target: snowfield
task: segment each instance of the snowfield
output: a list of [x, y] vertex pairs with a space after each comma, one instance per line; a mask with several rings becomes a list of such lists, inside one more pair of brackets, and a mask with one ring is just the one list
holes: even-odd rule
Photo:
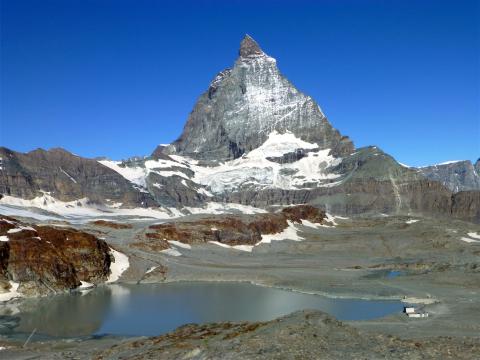
[[109, 283], [112, 283], [118, 280], [120, 277], [129, 267], [130, 266], [128, 257], [124, 254], [117, 251], [111, 248], [110, 247], [110, 252], [113, 256], [115, 261], [111, 263], [110, 267], [110, 271], [111, 273], [107, 281], [105, 282]]
[[19, 283], [13, 282], [14, 281], [9, 281], [10, 285], [10, 289], [9, 291], [4, 293], [0, 293], [0, 302], [6, 302], [14, 298], [22, 297], [23, 295], [19, 292], [18, 291]]
[[[256, 189], [275, 188], [284, 190], [322, 186], [334, 186], [340, 183], [332, 181], [342, 175], [332, 173], [330, 169], [340, 163], [342, 159], [329, 156], [331, 149], [318, 150], [318, 145], [304, 141], [289, 132], [281, 134], [273, 130], [262, 145], [237, 159], [225, 162], [212, 167], [198, 165], [198, 161], [177, 155], [171, 155], [171, 160], [146, 160], [143, 167], [138, 166], [130, 167], [117, 161], [101, 160], [100, 163], [114, 170], [135, 185], [143, 189], [147, 188], [147, 177], [151, 172], [164, 177], [176, 176], [183, 178], [182, 185], [187, 186], [185, 179], [202, 186], [196, 191], [207, 196], [235, 191], [240, 187], [252, 187]], [[305, 152], [305, 156], [298, 161], [281, 164], [271, 160], [273, 158], [280, 158], [284, 155], [294, 153], [300, 150]], [[194, 172], [193, 177], [189, 177], [182, 169]]]

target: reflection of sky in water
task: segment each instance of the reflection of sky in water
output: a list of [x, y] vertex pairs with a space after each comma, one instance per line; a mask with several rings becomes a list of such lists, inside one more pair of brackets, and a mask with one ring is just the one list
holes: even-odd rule
[[403, 274], [401, 271], [392, 270], [387, 273], [386, 278], [392, 279]]
[[359, 320], [379, 317], [396, 312], [402, 312], [402, 304], [398, 301], [370, 301], [350, 299], [334, 299], [282, 290], [256, 286], [244, 283], [173, 283], [169, 284], [129, 285], [113, 285], [96, 289], [85, 295], [61, 296], [32, 300], [30, 308], [21, 309], [21, 326], [15, 330], [27, 332], [36, 327], [39, 333], [57, 336], [76, 336], [94, 334], [139, 335], [156, 335], [172, 330], [181, 325], [188, 323], [196, 323], [226, 321], [260, 321], [269, 320], [302, 309], [318, 309], [329, 313], [341, 320]]

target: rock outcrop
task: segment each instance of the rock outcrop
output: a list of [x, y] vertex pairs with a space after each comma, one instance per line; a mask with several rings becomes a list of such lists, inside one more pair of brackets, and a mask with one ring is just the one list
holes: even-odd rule
[[303, 219], [312, 223], [321, 224], [325, 222], [325, 212], [308, 205], [300, 205], [285, 208], [279, 212], [240, 216], [224, 215], [209, 216], [195, 221], [183, 221], [169, 222], [150, 226], [149, 229], [154, 231], [146, 234], [147, 238], [152, 239], [152, 245], [147, 247], [152, 250], [163, 250], [168, 248], [167, 240], [173, 240], [188, 244], [203, 243], [212, 241], [231, 246], [240, 245], [254, 245], [258, 243], [262, 240], [262, 235], [274, 234], [281, 233], [289, 226], [289, 222], [301, 224]]
[[35, 294], [42, 294], [73, 289], [81, 285], [81, 281], [96, 284], [106, 281], [110, 273], [111, 256], [109, 248], [105, 241], [101, 240], [90, 234], [70, 228], [47, 226], [29, 226], [10, 217], [0, 216], [0, 283], [6, 292], [8, 291], [12, 283], [19, 284], [18, 291], [26, 295]]

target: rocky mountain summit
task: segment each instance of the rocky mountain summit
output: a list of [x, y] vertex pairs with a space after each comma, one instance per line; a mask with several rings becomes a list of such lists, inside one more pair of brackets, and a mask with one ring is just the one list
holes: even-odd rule
[[280, 133], [291, 131], [301, 140], [317, 144], [319, 150], [330, 149], [333, 154], [341, 156], [353, 152], [353, 143], [332, 127], [320, 108], [312, 98], [300, 92], [280, 73], [275, 59], [264, 53], [259, 46], [250, 36], [246, 35], [241, 44], [238, 57], [232, 69], [223, 70], [214, 79], [207, 90], [198, 100], [188, 119], [183, 132], [179, 139], [165, 149], [165, 153], [177, 154], [199, 160], [222, 161], [235, 159], [246, 153], [261, 146], [275, 130]]
[[408, 213], [451, 217], [480, 222], [478, 164], [460, 163], [417, 169], [404, 166], [375, 146], [355, 149], [351, 140], [334, 129], [315, 101], [295, 88], [280, 72], [275, 59], [266, 54], [248, 34], [241, 42], [239, 55], [232, 68], [221, 71], [197, 101], [178, 140], [168, 145], [161, 145], [149, 156], [120, 161], [84, 159], [60, 149], [37, 150], [24, 154], [0, 147], [0, 204], [45, 208], [49, 199], [62, 202], [63, 208], [88, 207], [97, 204], [106, 212], [130, 208], [156, 209], [168, 214], [192, 213], [202, 209], [207, 212], [231, 204], [264, 208], [281, 205], [310, 204], [336, 214], [363, 214], [367, 213], [402, 214]]

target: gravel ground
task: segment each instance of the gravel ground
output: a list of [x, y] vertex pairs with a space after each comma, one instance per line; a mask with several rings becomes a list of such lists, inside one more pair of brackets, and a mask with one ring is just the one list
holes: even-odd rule
[[[160, 275], [144, 273], [152, 266], [162, 265], [168, 267], [166, 281], [196, 280], [217, 281], [249, 281], [266, 286], [279, 287], [337, 297], [386, 298], [422, 302], [431, 317], [424, 319], [410, 319], [400, 314], [380, 319], [339, 324], [332, 319], [336, 329], [344, 329], [337, 335], [318, 332], [316, 339], [311, 333], [320, 331], [297, 313], [288, 318], [299, 337], [283, 337], [285, 320], [275, 321], [226, 341], [219, 335], [205, 342], [190, 339], [186, 348], [179, 352], [165, 353], [164, 341], [143, 340], [136, 344], [130, 340], [107, 338], [78, 341], [56, 341], [30, 343], [27, 349], [19, 349], [15, 343], [10, 341], [0, 345], [10, 347], [0, 352], [1, 357], [16, 359], [39, 358], [91, 358], [100, 354], [105, 358], [117, 358], [122, 352], [111, 346], [118, 343], [126, 344], [126, 358], [195, 358], [202, 359], [227, 358], [236, 354], [244, 358], [450, 358], [475, 358], [480, 331], [480, 245], [460, 240], [469, 232], [480, 232], [480, 225], [457, 221], [446, 222], [430, 218], [393, 216], [385, 217], [337, 220], [339, 226], [314, 228], [299, 226], [300, 235], [306, 239], [301, 242], [281, 241], [256, 247], [252, 253], [228, 249], [210, 244], [195, 246], [190, 249], [177, 248], [183, 255], [178, 257], [142, 251], [128, 245], [141, 240], [150, 221], [132, 221], [133, 229], [109, 229], [85, 225], [90, 231], [96, 231], [117, 249], [129, 255], [131, 265], [120, 281], [127, 282], [152, 282], [165, 281]], [[330, 317], [316, 312], [313, 316], [323, 323]], [[392, 278], [384, 276], [391, 270], [400, 271], [402, 275]], [[280, 356], [283, 344], [293, 350], [286, 356]], [[174, 348], [181, 347], [182, 341], [170, 340]], [[352, 335], [359, 336], [358, 341], [347, 341]], [[321, 350], [322, 356], [315, 357], [315, 350]], [[138, 352], [127, 350], [138, 345]], [[271, 343], [273, 332], [277, 343]], [[419, 219], [414, 223], [406, 223], [412, 219]], [[333, 352], [336, 344], [339, 352]], [[215, 344], [211, 349], [206, 345]]]

